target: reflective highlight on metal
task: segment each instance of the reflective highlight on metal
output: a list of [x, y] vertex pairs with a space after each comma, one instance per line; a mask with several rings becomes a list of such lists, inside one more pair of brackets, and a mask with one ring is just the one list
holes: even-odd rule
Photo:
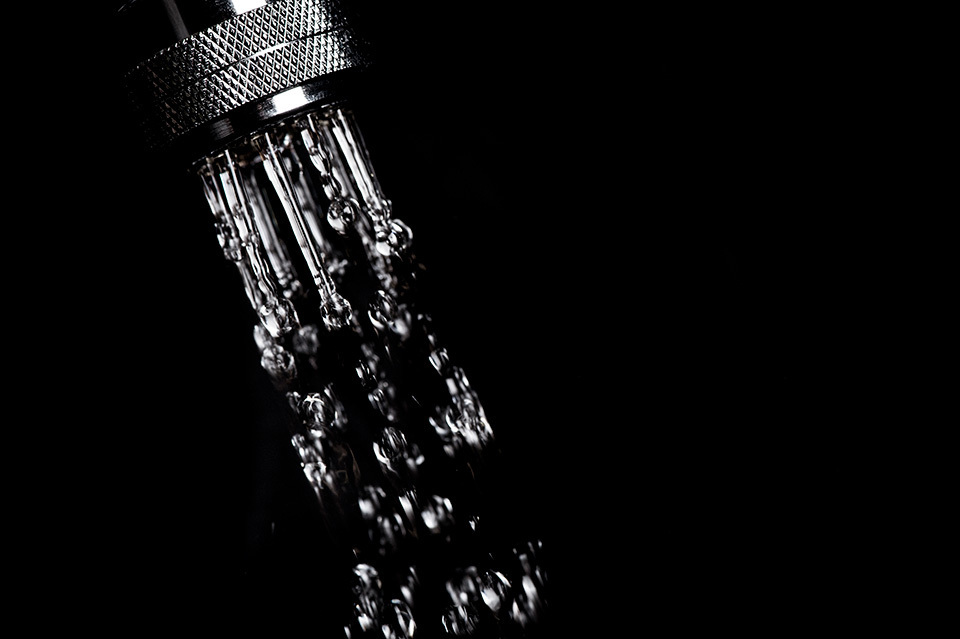
[[[219, 144], [249, 127], [249, 123], [285, 114], [304, 105], [283, 100], [285, 92], [297, 87], [302, 93], [306, 102], [334, 102], [331, 80], [342, 72], [363, 67], [366, 63], [358, 37], [346, 21], [339, 3], [328, 0], [291, 0], [260, 5], [193, 33], [142, 61], [127, 72], [125, 79], [132, 101], [136, 105], [149, 147], [167, 148], [189, 134], [205, 134], [207, 146]], [[182, 34], [188, 29], [180, 19], [174, 31]], [[171, 15], [179, 17], [175, 3], [166, 3]], [[233, 3], [234, 9], [251, 3]]]

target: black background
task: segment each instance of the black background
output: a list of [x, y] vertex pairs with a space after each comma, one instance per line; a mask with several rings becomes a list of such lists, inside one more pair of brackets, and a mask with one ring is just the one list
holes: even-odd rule
[[[385, 191], [414, 232], [416, 253], [425, 267], [422, 295], [453, 355], [476, 385], [528, 505], [519, 524], [542, 536], [551, 556], [552, 625], [612, 636], [621, 623], [765, 625], [763, 610], [794, 621], [839, 605], [848, 570], [831, 559], [848, 545], [844, 465], [853, 438], [840, 415], [823, 407], [842, 394], [856, 353], [833, 349], [832, 337], [854, 329], [845, 314], [857, 283], [831, 281], [845, 235], [833, 215], [845, 200], [856, 133], [837, 137], [828, 122], [857, 120], [843, 66], [824, 65], [825, 52], [844, 54], [834, 29], [768, 16], [761, 31], [733, 16], [628, 14], [608, 6], [542, 9], [495, 3], [372, 4], [370, 30], [379, 57], [357, 115]], [[141, 151], [115, 72], [121, 58], [106, 10], [84, 10], [67, 20], [52, 54], [63, 63], [41, 74], [36, 98], [19, 109], [16, 124], [32, 131], [26, 170], [31, 223], [23, 234], [37, 258], [18, 263], [32, 295], [43, 301], [27, 332], [12, 336], [40, 366], [25, 375], [36, 442], [27, 451], [32, 517], [16, 518], [37, 568], [26, 578], [28, 595], [82, 602], [77, 613], [89, 624], [120, 624], [117, 609], [130, 610], [135, 623], [186, 623], [187, 611], [202, 611], [210, 627], [309, 618], [325, 567], [310, 541], [319, 517], [281, 428], [270, 419], [276, 406], [251, 340], [252, 315], [234, 269], [221, 256], [197, 179]], [[834, 578], [814, 593], [802, 586], [828, 565]]]

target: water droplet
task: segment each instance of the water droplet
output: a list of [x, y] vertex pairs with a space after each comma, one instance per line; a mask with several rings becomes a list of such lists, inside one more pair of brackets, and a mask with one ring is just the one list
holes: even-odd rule
[[455, 636], [468, 636], [472, 634], [476, 631], [479, 621], [479, 617], [476, 611], [472, 605], [454, 605], [449, 607], [443, 612], [441, 621], [446, 632]]
[[351, 324], [353, 318], [351, 305], [341, 294], [333, 292], [323, 303], [320, 309], [321, 317], [328, 330], [335, 330], [343, 328]]
[[300, 405], [300, 416], [306, 426], [312, 430], [319, 431], [325, 428], [331, 428], [340, 417], [337, 404], [334, 398], [329, 393], [308, 393], [303, 398]]
[[356, 363], [355, 370], [360, 381], [361, 387], [368, 390], [376, 386], [377, 382], [376, 374], [368, 361], [361, 359]]
[[294, 275], [290, 270], [278, 273], [278, 282], [282, 289], [282, 293], [285, 299], [292, 300], [298, 299], [303, 294], [303, 285]]
[[408, 532], [405, 526], [405, 523], [400, 515], [394, 511], [383, 513], [377, 516], [375, 528], [371, 532], [371, 540], [376, 544], [378, 552], [381, 556], [385, 556], [398, 547], [400, 540], [404, 538]]
[[318, 437], [313, 433], [303, 434], [298, 433], [291, 436], [291, 441], [301, 461], [301, 465], [312, 464], [323, 465], [323, 452], [322, 443]]
[[255, 343], [257, 346], [258, 350], [262, 351], [266, 348], [274, 346], [275, 342], [273, 338], [264, 326], [260, 324], [255, 324], [253, 327], [253, 335]]
[[378, 626], [382, 604], [382, 584], [377, 570], [370, 565], [361, 563], [356, 565], [353, 570], [353, 577], [351, 588], [354, 598], [355, 611], [356, 619], [363, 631], [368, 631]]
[[380, 440], [373, 443], [374, 453], [386, 473], [396, 476], [408, 484], [414, 482], [419, 467], [425, 459], [417, 446], [408, 443], [404, 434], [393, 426], [388, 426], [383, 430]]
[[509, 594], [510, 588], [510, 584], [506, 577], [500, 572], [491, 570], [487, 570], [479, 579], [479, 585], [480, 595], [485, 605], [494, 612], [498, 612]]
[[419, 586], [419, 579], [415, 566], [409, 566], [406, 570], [399, 575], [400, 584], [399, 589], [404, 600], [409, 606], [413, 607], [417, 589]]
[[525, 628], [535, 623], [539, 619], [543, 606], [538, 588], [531, 577], [524, 575], [521, 580], [521, 588], [515, 592], [509, 615], [512, 620]]
[[306, 433], [294, 435], [292, 441], [303, 463], [303, 471], [322, 503], [331, 498], [329, 505], [340, 509], [345, 502], [337, 501], [344, 499], [347, 494], [356, 493], [360, 484], [360, 476], [359, 467], [348, 444], [340, 440], [335, 433], [312, 431]]
[[476, 393], [471, 386], [463, 370], [459, 367], [451, 366], [444, 379], [451, 397], [451, 404], [447, 406], [442, 414], [443, 420], [447, 423], [447, 427], [468, 443], [478, 449], [483, 449], [493, 438], [493, 431], [486, 419], [483, 408]]
[[438, 534], [452, 527], [454, 520], [452, 503], [449, 498], [442, 497], [438, 495], [432, 495], [427, 500], [420, 513], [421, 519], [424, 525], [431, 534]]
[[375, 379], [382, 377], [381, 364], [381, 359], [373, 346], [367, 343], [364, 343], [360, 345], [363, 356], [364, 357], [360, 360], [365, 363], [371, 374]]
[[540, 566], [539, 557], [543, 547], [542, 541], [540, 539], [528, 542], [522, 546], [514, 549], [514, 554], [522, 572], [526, 575], [531, 577], [538, 583], [542, 585], [545, 583], [545, 575]]
[[398, 219], [394, 219], [387, 221], [380, 221], [375, 225], [376, 241], [376, 247], [378, 252], [382, 255], [388, 257], [392, 255], [400, 255], [408, 249], [411, 243], [412, 237], [412, 231], [407, 225]]
[[371, 405], [382, 415], [389, 421], [394, 422], [399, 418], [394, 403], [396, 396], [396, 390], [392, 383], [386, 379], [378, 383], [376, 388], [368, 393], [368, 399]]
[[353, 198], [338, 198], [331, 201], [327, 211], [327, 220], [330, 225], [337, 233], [346, 234], [348, 230], [354, 223], [359, 213], [360, 208], [358, 202]]
[[333, 483], [333, 479], [326, 464], [321, 460], [317, 462], [308, 462], [303, 464], [303, 472], [309, 483], [313, 489], [318, 499], [323, 502], [325, 493]]
[[445, 588], [452, 602], [456, 605], [470, 604], [479, 600], [479, 578], [477, 569], [472, 566], [465, 569], [458, 570], [456, 575], [445, 583]]
[[396, 500], [391, 501], [385, 491], [377, 486], [365, 486], [359, 492], [358, 504], [361, 515], [366, 525], [367, 537], [379, 554], [383, 557], [397, 548], [401, 540], [414, 533], [411, 516], [406, 516], [406, 508], [401, 512], [396, 508], [401, 503]]
[[416, 535], [415, 527], [416, 513], [418, 509], [418, 500], [416, 491], [412, 489], [403, 492], [398, 498], [398, 502], [400, 506], [401, 512], [405, 519], [406, 525], [411, 535]]
[[244, 259], [244, 253], [239, 236], [232, 223], [218, 211], [215, 215], [215, 221], [214, 225], [220, 247], [223, 251], [224, 257], [233, 262], [239, 262]]
[[448, 446], [454, 452], [466, 444], [478, 450], [482, 450], [493, 438], [493, 433], [482, 413], [482, 409], [469, 396], [454, 396], [451, 401], [443, 410], [438, 419], [430, 418], [430, 422], [438, 435], [445, 444], [445, 451]]
[[257, 310], [260, 323], [265, 327], [272, 337], [279, 338], [293, 330], [298, 326], [298, 319], [293, 304], [285, 298], [268, 298]]
[[509, 615], [512, 620], [525, 627], [537, 621], [542, 615], [545, 605], [544, 597], [542, 592], [546, 585], [546, 576], [540, 565], [539, 555], [543, 547], [541, 540], [536, 540], [514, 549], [514, 555], [521, 573], [519, 587], [514, 590], [514, 596]]
[[376, 517], [381, 510], [383, 504], [386, 500], [387, 496], [384, 490], [377, 486], [364, 486], [360, 492], [360, 496], [358, 500], [361, 515], [367, 522], [375, 521]]
[[395, 320], [399, 313], [398, 303], [387, 292], [381, 289], [377, 291], [369, 306], [368, 315], [373, 326], [378, 330], [383, 330], [387, 328], [391, 322]]
[[286, 397], [287, 403], [290, 408], [295, 414], [299, 415], [300, 408], [300, 404], [302, 400], [301, 394], [296, 391], [290, 391], [286, 393]]
[[347, 422], [347, 415], [343, 405], [332, 388], [332, 384], [329, 384], [323, 388], [322, 393], [333, 406], [335, 410], [335, 416], [331, 427], [335, 430], [342, 432], [345, 430]]
[[414, 619], [413, 614], [408, 604], [402, 600], [392, 599], [383, 612], [383, 622], [381, 628], [384, 639], [412, 639], [416, 632], [417, 626]]
[[318, 353], [320, 345], [320, 336], [318, 327], [314, 324], [309, 324], [303, 326], [293, 334], [292, 345], [295, 352], [300, 355], [305, 357], [314, 356]]
[[469, 433], [472, 435], [478, 435], [483, 429], [481, 418], [480, 410], [477, 404], [469, 398], [457, 398], [453, 401], [456, 408], [456, 423], [458, 430]]
[[379, 331], [389, 330], [404, 339], [410, 334], [410, 321], [409, 314], [405, 308], [398, 304], [394, 296], [380, 288], [371, 302], [368, 309], [368, 316], [375, 329]]
[[342, 282], [346, 274], [352, 266], [351, 261], [340, 255], [335, 253], [328, 253], [324, 259], [324, 265], [328, 273], [335, 282]]
[[433, 416], [428, 416], [428, 421], [442, 444], [442, 448], [444, 452], [448, 457], [453, 458], [456, 454], [456, 452], [459, 447], [459, 440], [456, 434], [451, 429], [443, 414], [437, 417]]
[[394, 466], [396, 461], [403, 456], [407, 446], [406, 439], [402, 432], [393, 427], [387, 427], [383, 431], [379, 442], [374, 442], [373, 447], [375, 455], [382, 465], [389, 467]]
[[293, 354], [282, 347], [278, 345], [272, 345], [262, 350], [260, 364], [270, 375], [276, 382], [283, 383], [291, 381], [296, 377], [296, 366]]
[[449, 356], [445, 347], [435, 347], [430, 350], [428, 357], [428, 360], [430, 364], [437, 372], [442, 374], [449, 364]]
[[465, 397], [473, 399], [475, 394], [465, 373], [461, 367], [457, 366], [451, 366], [444, 379], [451, 397]]
[[393, 204], [392, 200], [380, 196], [373, 207], [373, 212], [377, 219], [388, 219], [392, 216], [393, 210]]

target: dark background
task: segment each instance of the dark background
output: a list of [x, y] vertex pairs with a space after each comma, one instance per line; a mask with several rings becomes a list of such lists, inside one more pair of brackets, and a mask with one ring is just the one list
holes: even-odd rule
[[[846, 465], [854, 441], [845, 414], [826, 407], [845, 393], [857, 353], [833, 341], [857, 331], [847, 312], [861, 292], [856, 277], [835, 270], [849, 235], [835, 215], [850, 199], [854, 150], [862, 139], [855, 126], [838, 137], [832, 122], [857, 123], [842, 36], [831, 27], [766, 16], [760, 30], [734, 16], [635, 14], [605, 6], [542, 9], [494, 3], [368, 4], [378, 59], [356, 111], [379, 177], [399, 216], [410, 224], [424, 272], [423, 297], [451, 351], [478, 390], [528, 506], [518, 524], [540, 535], [549, 549], [553, 624], [608, 636], [623, 623], [765, 627], [766, 611], [797, 622], [841, 605], [849, 567], [832, 559], [852, 546]], [[29, 593], [83, 602], [80, 614], [92, 624], [118, 624], [117, 607], [142, 621], [185, 623], [185, 611], [200, 610], [212, 626], [309, 618], [324, 579], [323, 556], [311, 544], [320, 519], [283, 431], [270, 417], [276, 406], [251, 338], [252, 315], [233, 267], [223, 260], [197, 179], [141, 151], [115, 73], [122, 57], [111, 32], [110, 11], [84, 8], [63, 22], [53, 53], [64, 62], [47, 75], [16, 123], [37, 132], [29, 145], [30, 206], [38, 209], [27, 235], [53, 266], [28, 288], [50, 306], [24, 341], [42, 343], [39, 369], [25, 376], [40, 434], [37, 489], [27, 501], [43, 515], [29, 551], [38, 563], [53, 555], [53, 570], [34, 572]]]

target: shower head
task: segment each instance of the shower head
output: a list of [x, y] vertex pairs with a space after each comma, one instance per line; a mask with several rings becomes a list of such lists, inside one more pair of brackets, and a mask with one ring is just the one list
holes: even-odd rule
[[[348, 636], [412, 637], [418, 626], [514, 636], [541, 622], [545, 598], [542, 544], [518, 520], [502, 492], [525, 500], [527, 492], [503, 479], [504, 459], [476, 388], [447, 348], [417, 293], [422, 268], [412, 251], [413, 230], [397, 217], [377, 177], [352, 106], [358, 76], [370, 66], [367, 46], [339, 0], [162, 0], [135, 0], [121, 10], [136, 59], [124, 76], [149, 148], [172, 155], [198, 177], [224, 258], [234, 264], [253, 313], [253, 335], [262, 366], [276, 393], [277, 422], [285, 427], [306, 483], [313, 490], [326, 534], [322, 546], [351, 564], [350, 572], [331, 577], [353, 598], [334, 614]], [[415, 178], [428, 179], [433, 166], [422, 166]]]
[[369, 50], [355, 27], [359, 18], [338, 0], [131, 0], [119, 10], [119, 30], [130, 63], [123, 78], [148, 149], [170, 153], [180, 161], [194, 162], [275, 121], [301, 111], [337, 104], [349, 94], [356, 75], [368, 66]]

